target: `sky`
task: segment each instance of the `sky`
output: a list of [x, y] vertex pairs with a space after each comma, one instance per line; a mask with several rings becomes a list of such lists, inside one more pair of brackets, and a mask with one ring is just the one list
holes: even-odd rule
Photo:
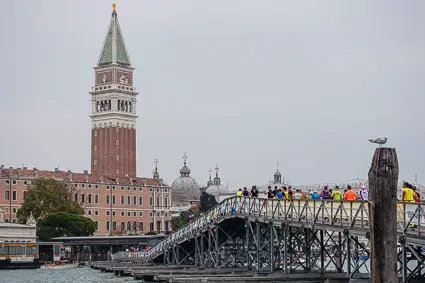
[[[264, 184], [272, 180], [277, 165], [287, 181], [293, 184], [340, 182], [358, 177], [366, 178], [376, 146], [366, 140], [380, 136], [388, 137], [387, 146], [396, 148], [400, 167], [399, 179], [413, 181], [416, 173], [420, 183], [425, 183], [425, 131], [423, 114], [425, 107], [425, 1], [418, 0], [406, 1], [350, 1], [216, 0], [205, 1], [117, 0], [117, 13], [134, 70], [134, 83], [138, 90], [137, 169], [139, 176], [151, 176], [155, 157], [159, 160], [159, 174], [170, 184], [178, 177], [184, 151], [193, 176], [203, 185], [208, 179], [208, 170], [218, 164], [223, 182], [231, 188]], [[94, 84], [94, 70], [111, 16], [111, 0], [78, 0], [68, 1], [46, 0], [18, 0], [3, 4], [2, 26], [3, 42], [0, 46], [4, 67], [1, 71], [2, 87], [0, 94], [0, 163], [7, 166], [70, 170], [78, 173], [90, 168], [91, 106], [89, 91]]]

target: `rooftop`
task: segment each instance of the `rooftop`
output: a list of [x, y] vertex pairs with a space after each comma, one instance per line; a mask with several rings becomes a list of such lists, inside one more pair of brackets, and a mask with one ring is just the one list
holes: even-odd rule
[[19, 168], [6, 168], [2, 165], [0, 168], [0, 179], [6, 179], [10, 178], [17, 179], [31, 179], [40, 177], [49, 178], [53, 178], [59, 180], [67, 180], [73, 183], [93, 183], [116, 184], [132, 186], [165, 186], [160, 180], [156, 180], [152, 178], [143, 178], [139, 177], [133, 178], [121, 176], [112, 176], [101, 174], [90, 174], [86, 171], [78, 173], [72, 172], [71, 170], [63, 171], [56, 169], [52, 171], [48, 170], [40, 170], [36, 168], [28, 169], [27, 167]]

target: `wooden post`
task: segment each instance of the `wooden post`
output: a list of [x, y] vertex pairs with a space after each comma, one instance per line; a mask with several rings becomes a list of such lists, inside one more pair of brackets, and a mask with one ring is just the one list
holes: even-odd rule
[[399, 170], [397, 155], [395, 148], [386, 148], [382, 147], [376, 149], [368, 176], [369, 185], [370, 215], [371, 267], [371, 282], [376, 283], [398, 282], [396, 270], [397, 270], [397, 189]]

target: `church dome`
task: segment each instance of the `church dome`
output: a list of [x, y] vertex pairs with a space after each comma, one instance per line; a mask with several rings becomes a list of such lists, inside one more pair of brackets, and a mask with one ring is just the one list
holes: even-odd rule
[[218, 174], [219, 169], [217, 165], [215, 169], [216, 171], [216, 175], [212, 182], [211, 179], [211, 174], [207, 184], [208, 186], [206, 190], [207, 193], [212, 195], [215, 196], [217, 201], [219, 201], [218, 197], [220, 194], [227, 193], [228, 191], [228, 189], [224, 186], [221, 184], [221, 180]]
[[187, 157], [185, 153], [184, 158], [184, 166], [180, 170], [181, 177], [179, 177], [172, 183], [171, 190], [173, 206], [187, 206], [194, 202], [200, 202], [200, 187], [198, 183], [195, 179], [190, 176], [191, 171], [186, 163]]

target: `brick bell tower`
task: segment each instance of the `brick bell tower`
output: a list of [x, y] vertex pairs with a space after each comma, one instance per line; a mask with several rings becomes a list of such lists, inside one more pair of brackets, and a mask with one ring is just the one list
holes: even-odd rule
[[136, 111], [136, 97], [138, 93], [133, 85], [133, 70], [123, 37], [119, 23], [116, 10], [116, 4], [113, 3], [112, 15], [108, 29], [95, 70], [95, 84], [91, 92], [92, 112], [91, 119], [92, 123], [91, 150], [91, 172], [95, 174], [118, 175], [132, 177], [136, 177], [136, 122], [137, 118]]

